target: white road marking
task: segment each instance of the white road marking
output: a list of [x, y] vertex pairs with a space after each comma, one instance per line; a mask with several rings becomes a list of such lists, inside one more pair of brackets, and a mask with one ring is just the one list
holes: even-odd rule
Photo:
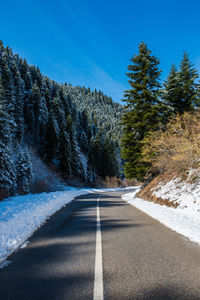
[[97, 200], [97, 218], [96, 237], [96, 246], [95, 265], [95, 270], [94, 289], [93, 300], [102, 300], [104, 299], [103, 292], [103, 273], [102, 254], [102, 246], [101, 231], [100, 216], [99, 201], [99, 197]]

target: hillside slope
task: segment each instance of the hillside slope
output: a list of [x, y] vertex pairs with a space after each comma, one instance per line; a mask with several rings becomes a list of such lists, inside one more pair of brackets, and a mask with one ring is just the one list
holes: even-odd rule
[[120, 177], [122, 172], [119, 143], [121, 132], [120, 118], [124, 109], [122, 105], [114, 103], [111, 99], [99, 91], [92, 92], [89, 88], [73, 87], [69, 84], [59, 84], [42, 75], [39, 68], [27, 64], [26, 60], [21, 58], [8, 47], [4, 48], [2, 41], [0, 47], [0, 169], [0, 198], [17, 193], [23, 194], [33, 191], [45, 191], [66, 182], [93, 185], [97, 177], [115, 176]]

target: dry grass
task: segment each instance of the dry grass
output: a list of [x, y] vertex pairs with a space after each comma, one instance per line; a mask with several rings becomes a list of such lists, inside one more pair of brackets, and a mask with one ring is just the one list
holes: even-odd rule
[[162, 183], [170, 181], [170, 180], [175, 177], [171, 174], [171, 176], [168, 174], [164, 173], [164, 174], [159, 175], [153, 179], [150, 183], [142, 188], [136, 195], [136, 196], [145, 200], [170, 207], [175, 207], [175, 208], [179, 205], [168, 199], [163, 199], [154, 195], [152, 191], [162, 182]]

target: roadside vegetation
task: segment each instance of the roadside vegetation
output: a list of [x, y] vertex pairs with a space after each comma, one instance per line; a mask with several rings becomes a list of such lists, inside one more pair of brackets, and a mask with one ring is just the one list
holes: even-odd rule
[[200, 116], [199, 112], [200, 100], [200, 90], [198, 80], [198, 72], [190, 61], [188, 55], [184, 52], [178, 71], [175, 65], [172, 65], [168, 78], [162, 86], [160, 80], [159, 59], [153, 56], [145, 43], [139, 44], [139, 53], [132, 58], [129, 66], [127, 75], [129, 79], [130, 90], [125, 91], [124, 101], [128, 110], [123, 116], [122, 122], [123, 126], [123, 133], [121, 142], [122, 148], [122, 156], [125, 161], [124, 169], [126, 177], [130, 179], [135, 178], [142, 181], [149, 180], [157, 175], [167, 171], [186, 172], [192, 168], [198, 168], [200, 160]]
[[186, 112], [182, 115], [178, 115], [170, 120], [166, 126], [165, 130], [159, 130], [154, 132], [150, 132], [148, 136], [144, 140], [144, 145], [142, 148], [142, 154], [144, 162], [151, 163], [151, 170], [155, 172], [165, 172], [163, 171], [174, 172], [175, 170], [178, 172], [184, 172], [191, 169], [198, 168], [200, 165], [200, 116], [199, 112], [191, 113]]

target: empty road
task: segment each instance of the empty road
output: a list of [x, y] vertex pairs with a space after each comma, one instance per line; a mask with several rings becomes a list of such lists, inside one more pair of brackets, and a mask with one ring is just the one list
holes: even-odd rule
[[0, 270], [0, 299], [7, 300], [84, 300], [99, 300], [108, 299], [119, 300], [168, 299], [193, 300], [200, 299], [200, 247], [187, 239], [166, 227], [121, 199], [122, 192], [109, 192], [105, 193], [85, 195], [77, 198], [50, 218], [30, 239], [27, 247], [20, 249], [8, 258], [12, 263]]

